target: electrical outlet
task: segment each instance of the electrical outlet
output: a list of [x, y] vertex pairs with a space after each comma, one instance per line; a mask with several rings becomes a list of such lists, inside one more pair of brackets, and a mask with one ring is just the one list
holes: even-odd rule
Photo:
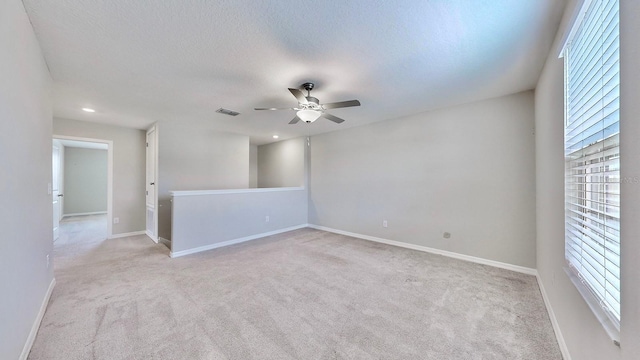
[[48, 253], [46, 256], [46, 261], [47, 269], [49, 268], [50, 264], [50, 256]]
[[270, 221], [270, 217], [267, 215], [265, 218], [265, 222], [269, 222]]
[[448, 232], [444, 232], [443, 236], [445, 239], [449, 239], [451, 236], [452, 235]]
[[114, 217], [113, 219], [113, 223], [116, 224], [120, 223], [119, 222], [119, 217]]
[[383, 220], [383, 224], [382, 222], [383, 227], [387, 228], [388, 227], [388, 223], [387, 220]]

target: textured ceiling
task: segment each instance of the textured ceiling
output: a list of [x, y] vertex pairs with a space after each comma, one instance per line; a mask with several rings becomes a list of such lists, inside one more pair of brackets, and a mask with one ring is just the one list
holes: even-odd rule
[[[122, 0], [23, 0], [53, 77], [54, 116], [144, 129], [156, 121], [176, 123], [250, 135], [254, 145], [273, 141], [270, 135], [279, 134], [281, 139], [307, 134], [316, 134], [417, 113], [445, 106], [504, 95], [534, 88], [559, 23], [564, 4], [564, 0], [463, 0], [327, 1], [187, 0], [182, 1]], [[252, 108], [265, 106], [292, 107], [298, 103], [286, 88], [298, 86], [307, 80], [317, 83], [312, 95], [324, 102], [360, 99], [362, 107], [336, 109], [329, 112], [348, 120], [340, 125], [321, 119], [311, 124], [287, 125], [295, 114], [291, 111], [257, 112]], [[214, 113], [220, 106], [242, 114], [235, 117]], [[91, 114], [81, 111], [82, 106], [95, 108], [98, 112]]]

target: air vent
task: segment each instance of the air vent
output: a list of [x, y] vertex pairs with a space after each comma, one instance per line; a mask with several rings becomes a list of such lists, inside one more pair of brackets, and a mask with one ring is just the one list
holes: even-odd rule
[[215, 111], [218, 113], [219, 113], [231, 116], [236, 116], [240, 114], [241, 113], [230, 110], [222, 108], [220, 108]]

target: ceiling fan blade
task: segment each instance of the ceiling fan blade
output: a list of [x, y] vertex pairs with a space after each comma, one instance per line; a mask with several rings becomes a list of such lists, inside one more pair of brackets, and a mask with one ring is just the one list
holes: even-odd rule
[[254, 110], [295, 110], [292, 108], [254, 108]]
[[344, 122], [345, 120], [330, 114], [326, 113], [322, 113], [322, 115], [321, 116], [329, 120], [339, 124], [340, 123]]
[[289, 123], [290, 124], [294, 124], [298, 123], [301, 119], [296, 115]]
[[292, 94], [297, 99], [300, 104], [308, 104], [308, 101], [301, 90], [297, 89], [289, 88], [288, 89]]
[[357, 100], [351, 100], [347, 101], [337, 102], [322, 104], [322, 108], [327, 109], [341, 108], [348, 107], [359, 106], [361, 105], [359, 101]]

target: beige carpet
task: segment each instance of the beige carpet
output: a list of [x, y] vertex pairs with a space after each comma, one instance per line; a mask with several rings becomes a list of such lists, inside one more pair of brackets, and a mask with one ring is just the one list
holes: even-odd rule
[[495, 268], [309, 229], [302, 229], [242, 244], [170, 260], [166, 246], [155, 244], [143, 236], [56, 246], [56, 286], [29, 359], [430, 359], [562, 359], [534, 277]]
[[74, 244], [86, 244], [87, 242], [91, 242], [105, 240], [107, 236], [107, 223], [108, 219], [106, 214], [98, 214], [94, 215], [71, 216], [63, 218], [60, 222], [59, 234], [59, 238], [54, 241], [54, 247], [59, 248], [63, 246]]

